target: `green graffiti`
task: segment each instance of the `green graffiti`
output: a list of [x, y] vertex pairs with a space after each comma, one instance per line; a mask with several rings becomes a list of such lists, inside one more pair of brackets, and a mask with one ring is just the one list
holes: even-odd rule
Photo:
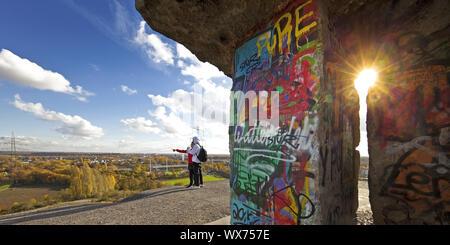
[[281, 95], [283, 92], [283, 87], [281, 86], [276, 86], [275, 90], [276, 89]]

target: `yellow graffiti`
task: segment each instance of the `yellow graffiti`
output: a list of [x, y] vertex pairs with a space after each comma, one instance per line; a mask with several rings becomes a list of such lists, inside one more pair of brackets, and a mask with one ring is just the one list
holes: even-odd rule
[[308, 25], [304, 27], [300, 30], [298, 28], [303, 21], [307, 18], [313, 16], [313, 11], [311, 11], [301, 17], [300, 16], [300, 10], [304, 8], [304, 7], [312, 2], [312, 0], [310, 0], [300, 6], [295, 10], [296, 20], [295, 35], [297, 40], [303, 35], [308, 32], [314, 27], [317, 25], [316, 21], [314, 21]]
[[283, 208], [285, 211], [289, 212], [289, 214], [293, 217], [295, 217], [300, 214], [298, 214], [298, 207], [296, 204], [295, 196], [292, 191], [291, 188], [287, 188], [289, 189], [286, 189], [286, 195], [288, 198], [291, 204], [290, 206], [287, 206]]
[[[280, 17], [273, 27], [272, 31], [266, 32], [260, 35], [257, 40], [256, 44], [258, 49], [258, 57], [260, 57], [262, 49], [266, 47], [270, 55], [274, 55], [275, 50], [278, 41], [278, 48], [280, 55], [283, 51], [283, 41], [286, 40], [286, 47], [290, 53], [291, 36], [292, 28], [292, 16], [290, 13], [286, 13]], [[304, 8], [307, 5], [312, 3], [312, 0], [310, 0], [305, 3], [299, 6], [295, 11], [295, 36], [297, 41], [302, 35], [305, 35], [307, 33], [313, 28], [317, 26], [316, 20], [300, 29], [299, 28], [300, 24], [306, 19], [314, 15], [313, 10], [304, 15], [300, 17], [300, 10]], [[280, 24], [283, 19], [286, 19], [286, 23], [282, 29]], [[260, 42], [264, 39], [264, 43]]]
[[308, 32], [314, 27], [317, 25], [316, 21], [315, 21], [310, 24], [306, 26], [299, 31], [298, 30], [298, 34], [296, 29], [296, 38], [297, 38], [303, 35]]
[[[291, 23], [292, 17], [290, 13], [287, 13], [282, 16], [279, 19], [275, 25], [275, 27], [273, 27], [277, 29], [278, 37], [279, 51], [280, 55], [282, 52], [282, 48], [283, 40], [286, 36], [287, 40], [288, 53], [289, 51], [291, 40], [291, 34], [292, 28]], [[287, 20], [285, 25], [282, 32], [281, 30], [280, 21], [284, 19], [287, 18]]]
[[269, 40], [268, 46], [267, 44], [267, 49], [270, 55], [273, 55], [276, 45], [277, 40], [275, 34], [273, 34], [272, 37], [272, 44]]
[[[305, 191], [304, 195], [308, 197], [310, 196], [309, 189], [309, 178], [305, 177], [304, 189]], [[304, 197], [301, 203], [302, 210], [303, 212], [306, 205], [307, 199], [305, 198]], [[305, 169], [304, 167], [305, 174], [308, 170], [308, 166], [310, 161], [306, 161], [308, 162], [305, 165]], [[301, 214], [300, 214], [298, 215], [303, 215]]]
[[310, 0], [305, 3], [299, 6], [296, 10], [296, 12], [301, 9], [307, 5], [312, 3], [312, 0]]
[[[266, 46], [267, 46], [267, 44], [269, 40], [270, 36], [270, 32], [267, 32], [259, 36], [258, 40], [257, 38], [257, 44], [256, 42], [258, 49], [258, 57], [260, 57], [262, 48]], [[266, 38], [264, 39], [264, 43], [262, 46], [260, 42], [261, 38]]]

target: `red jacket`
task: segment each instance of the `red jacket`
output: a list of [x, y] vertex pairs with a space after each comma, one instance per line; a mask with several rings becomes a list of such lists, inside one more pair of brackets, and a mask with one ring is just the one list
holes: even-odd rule
[[[188, 164], [191, 164], [192, 162], [192, 154], [189, 154], [188, 152]], [[187, 151], [185, 150], [175, 149], [177, 152], [182, 153], [187, 153]]]

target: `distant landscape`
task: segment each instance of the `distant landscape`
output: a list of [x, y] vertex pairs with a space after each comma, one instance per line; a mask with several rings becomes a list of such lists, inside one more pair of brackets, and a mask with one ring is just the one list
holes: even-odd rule
[[360, 164], [359, 179], [362, 180], [367, 180], [368, 176], [369, 164], [369, 157], [365, 157], [364, 156], [360, 157]]
[[[0, 214], [13, 213], [63, 203], [68, 203], [79, 200], [94, 202], [115, 202], [141, 191], [169, 186], [182, 186], [189, 183], [187, 168], [187, 157], [180, 154], [155, 154], [83, 153], [45, 152], [18, 152], [13, 156], [8, 152], [0, 152]], [[204, 163], [202, 167], [205, 181], [222, 180], [230, 177], [230, 155], [209, 155], [208, 162]], [[361, 157], [360, 174], [360, 180], [367, 179], [368, 171], [368, 157]]]
[[[189, 181], [187, 169], [187, 157], [180, 154], [129, 154], [105, 153], [17, 152], [14, 156], [7, 152], [0, 152], [0, 214], [13, 213], [63, 203], [68, 203], [80, 200], [92, 202], [115, 202], [141, 191], [175, 185], [186, 185]], [[229, 155], [208, 155], [208, 162], [202, 163], [202, 169], [205, 181], [223, 180], [229, 177]]]

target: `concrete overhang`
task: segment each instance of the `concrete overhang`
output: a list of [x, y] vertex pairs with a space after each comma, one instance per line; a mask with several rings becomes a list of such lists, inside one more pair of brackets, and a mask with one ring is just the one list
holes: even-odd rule
[[[288, 0], [135, 0], [135, 7], [152, 29], [182, 44], [191, 51], [202, 61], [214, 64], [228, 76], [232, 76], [234, 50], [244, 42], [266, 28], [272, 17], [281, 11], [289, 4], [296, 1]], [[423, 1], [399, 0], [323, 0], [331, 24], [337, 28], [342, 27], [344, 32], [352, 31], [357, 23], [362, 20], [377, 23], [372, 26], [390, 31], [388, 27], [394, 23], [398, 26], [403, 26], [398, 22], [418, 22], [414, 26], [426, 36], [438, 31], [440, 38], [448, 38], [449, 8], [448, 0]]]

